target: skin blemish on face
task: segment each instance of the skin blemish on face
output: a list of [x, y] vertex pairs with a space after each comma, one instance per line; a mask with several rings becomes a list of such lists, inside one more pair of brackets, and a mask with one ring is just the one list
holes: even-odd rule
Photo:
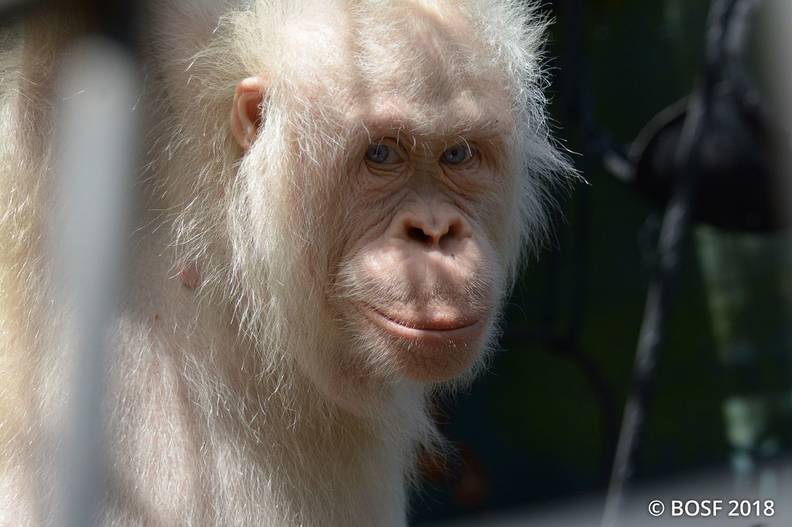
[[184, 287], [190, 290], [195, 290], [200, 283], [200, 274], [196, 264], [193, 263], [184, 268], [181, 269], [178, 274], [179, 279]]

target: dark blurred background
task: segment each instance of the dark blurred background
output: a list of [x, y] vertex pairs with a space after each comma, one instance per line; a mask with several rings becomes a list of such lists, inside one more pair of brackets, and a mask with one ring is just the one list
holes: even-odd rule
[[[488, 513], [534, 507], [605, 490], [630, 382], [662, 209], [605, 170], [603, 142], [626, 149], [657, 112], [691, 93], [702, 75], [709, 0], [555, 0], [544, 7], [555, 20], [547, 56], [554, 80], [551, 90], [555, 131], [590, 185], [580, 183], [561, 201], [554, 238], [523, 274], [508, 305], [504, 335], [488, 371], [467, 391], [440, 403], [437, 419], [457, 454], [446, 460], [427, 454], [422, 460], [424, 487], [414, 500], [413, 522], [418, 524]], [[649, 409], [634, 470], [636, 484], [725, 467], [736, 480], [754, 481], [792, 450], [792, 335], [787, 301], [791, 298], [789, 237], [779, 232], [741, 233], [696, 224], [686, 238], [664, 346], [656, 372], [656, 395]]]

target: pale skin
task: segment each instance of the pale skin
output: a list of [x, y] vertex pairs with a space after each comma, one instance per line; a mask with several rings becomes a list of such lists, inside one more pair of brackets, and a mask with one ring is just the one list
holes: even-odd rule
[[[545, 129], [538, 57], [542, 24], [521, 2], [467, 0], [210, 2], [173, 0], [152, 7], [145, 90], [139, 108], [146, 121], [141, 197], [118, 315], [110, 331], [112, 357], [107, 402], [107, 483], [100, 524], [114, 527], [187, 525], [404, 527], [407, 523], [407, 489], [415, 480], [415, 453], [421, 448], [442, 448], [427, 409], [432, 394], [464, 384], [479, 370], [496, 336], [499, 315], [526, 246], [535, 244], [545, 226], [543, 199], [551, 183], [569, 171]], [[51, 174], [51, 85], [62, 25], [40, 20], [20, 53], [0, 54], [0, 85], [0, 125], [12, 148], [0, 147], [0, 243], [9, 249], [0, 255], [0, 373], [13, 381], [0, 386], [0, 472], [0, 527], [43, 525], [48, 503], [37, 490], [46, 486], [65, 395], [60, 390], [71, 353], [61, 334], [69, 309], [54, 302], [45, 277], [52, 275], [52, 261], [44, 243]]]
[[[359, 163], [348, 168], [357, 172], [351, 201], [372, 212], [368, 218], [355, 217], [355, 224], [341, 227], [348, 234], [341, 260], [354, 259], [357, 283], [373, 284], [368, 298], [365, 292], [350, 302], [340, 302], [335, 306], [352, 327], [367, 326], [374, 328], [386, 344], [383, 352], [392, 353], [406, 376], [422, 381], [443, 381], [455, 376], [468, 367], [480, 349], [495, 309], [497, 284], [481, 279], [494, 264], [487, 259], [494, 257], [487, 234], [480, 225], [490, 211], [482, 197], [496, 190], [496, 174], [482, 148], [459, 137], [437, 136], [422, 149], [409, 148], [403, 143], [410, 138], [384, 136], [375, 139], [366, 148]], [[263, 75], [243, 79], [236, 88], [229, 127], [241, 148], [247, 151], [256, 139], [267, 83]], [[391, 291], [391, 298], [381, 293], [386, 290]]]

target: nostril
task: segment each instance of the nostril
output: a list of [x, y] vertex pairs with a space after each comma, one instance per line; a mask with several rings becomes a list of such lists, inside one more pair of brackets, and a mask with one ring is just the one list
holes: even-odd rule
[[432, 237], [426, 234], [422, 228], [418, 227], [409, 227], [407, 230], [407, 235], [409, 239], [420, 243], [425, 244], [431, 243]]
[[459, 237], [461, 232], [461, 226], [456, 222], [452, 222], [447, 228], [445, 233], [441, 237], [439, 241], [439, 247], [444, 251], [450, 250], [456, 241]]

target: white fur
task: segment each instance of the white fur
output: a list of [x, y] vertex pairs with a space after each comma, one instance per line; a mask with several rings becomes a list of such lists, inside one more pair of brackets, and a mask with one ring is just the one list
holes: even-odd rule
[[[505, 226], [493, 242], [503, 257], [502, 298], [518, 267], [524, 247], [535, 247], [546, 226], [544, 208], [550, 183], [569, 169], [550, 141], [545, 121], [540, 46], [544, 22], [533, 9], [511, 0], [421, 1], [259, 1], [245, 2], [163, 2], [152, 9], [142, 110], [148, 119], [140, 226], [135, 235], [125, 298], [114, 331], [108, 440], [111, 469], [103, 525], [405, 526], [415, 450], [436, 444], [435, 432], [426, 411], [427, 398], [436, 387], [396, 378], [385, 363], [369, 362], [357, 381], [338, 386], [336, 373], [360, 366], [344, 354], [345, 344], [325, 310], [333, 270], [326, 255], [337, 247], [320, 219], [340, 181], [323, 176], [342, 173], [362, 128], [336, 106], [358, 99], [367, 79], [401, 79], [401, 93], [427, 96], [475, 77], [492, 79], [510, 95], [504, 119], [514, 121], [506, 148], [512, 153]], [[0, 343], [0, 527], [39, 525], [39, 486], [46, 470], [32, 446], [53, 431], [61, 398], [56, 386], [68, 354], [57, 344], [57, 315], [49, 309], [49, 260], [42, 241], [50, 192], [51, 73], [62, 30], [49, 20], [30, 25], [24, 55], [12, 34], [3, 36], [0, 71]], [[249, 152], [242, 153], [227, 130], [235, 84], [259, 73], [269, 78], [263, 127]], [[450, 49], [435, 41], [434, 24], [465, 24], [469, 43]], [[424, 48], [401, 36], [413, 12], [426, 25]], [[198, 266], [201, 284], [193, 292], [174, 277], [189, 266]], [[441, 113], [422, 112], [427, 131], [443, 126]], [[366, 61], [391, 45], [394, 61]]]

